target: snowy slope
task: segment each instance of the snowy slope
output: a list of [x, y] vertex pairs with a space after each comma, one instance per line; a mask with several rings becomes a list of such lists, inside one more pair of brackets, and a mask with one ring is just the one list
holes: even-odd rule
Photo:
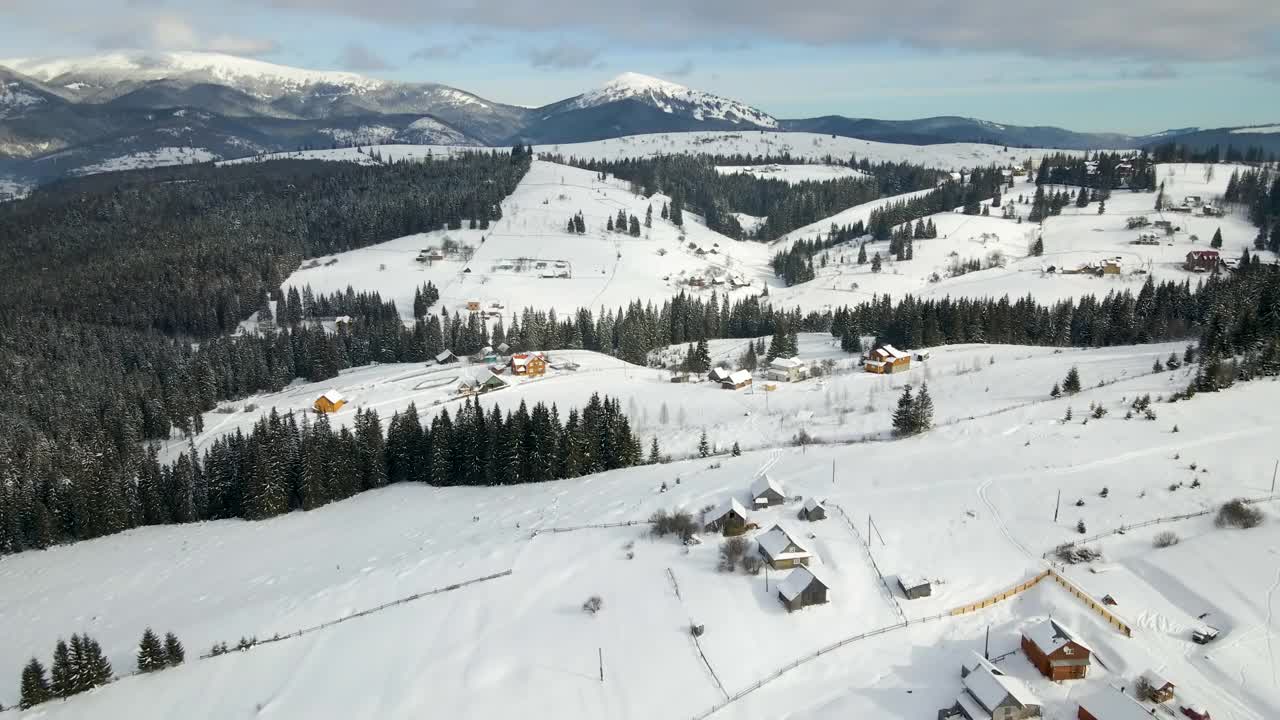
[[179, 147], [165, 147], [128, 154], [77, 168], [72, 174], [79, 175], [88, 175], [109, 172], [201, 163], [218, 160], [219, 156], [203, 148]]
[[[692, 717], [723, 700], [715, 678], [732, 694], [838, 640], [898, 622], [898, 604], [908, 618], [924, 618], [1010, 587], [1043, 568], [1039, 554], [1074, 536], [1077, 519], [1096, 532], [1144, 519], [1208, 508], [1232, 496], [1264, 494], [1280, 384], [1259, 381], [1179, 404], [1156, 403], [1157, 421], [1121, 419], [1123, 408], [1136, 394], [1184, 385], [1182, 373], [1124, 379], [1125, 352], [1146, 363], [1159, 346], [1042, 353], [1030, 348], [983, 348], [998, 361], [959, 375], [946, 372], [948, 350], [934, 354], [932, 382], [940, 414], [963, 413], [984, 390], [1044, 401], [1046, 387], [1073, 363], [1080, 364], [1087, 389], [1075, 398], [1036, 402], [946, 423], [913, 440], [795, 448], [625, 470], [540, 485], [493, 488], [392, 487], [320, 509], [257, 523], [230, 521], [145, 529], [42, 552], [20, 554], [0, 561], [0, 628], [12, 650], [0, 658], [6, 705], [13, 701], [18, 667], [31, 653], [46, 656], [58, 635], [85, 629], [99, 639], [119, 671], [128, 667], [143, 625], [179, 632], [193, 658], [181, 668], [121, 682], [27, 714], [32, 717], [226, 718], [268, 713], [275, 717], [500, 717]], [[1066, 573], [1093, 593], [1113, 593], [1135, 636], [1124, 638], [1051, 582], [981, 613], [918, 624], [848, 645], [798, 667], [719, 712], [716, 718], [917, 718], [950, 704], [959, 690], [958, 666], [990, 627], [993, 654], [1016, 649], [1019, 629], [1048, 614], [1076, 628], [1104, 661], [1085, 682], [1056, 685], [1038, 679], [1018, 653], [1000, 663], [1044, 697], [1048, 717], [1071, 717], [1075, 699], [1106, 684], [1131, 686], [1137, 673], [1155, 667], [1176, 682], [1182, 699], [1206, 704], [1218, 720], [1260, 720], [1280, 714], [1280, 694], [1268, 680], [1274, 666], [1265, 651], [1277, 537], [1275, 504], [1265, 525], [1254, 531], [1218, 530], [1206, 518], [1128, 533], [1099, 543], [1117, 570], [1096, 576], [1076, 567]], [[531, 529], [641, 520], [658, 508], [699, 508], [733, 494], [742, 499], [753, 474], [767, 469], [793, 495], [825, 497], [833, 517], [801, 529], [832, 585], [831, 603], [787, 614], [773, 596], [782, 573], [754, 576], [716, 572], [717, 539], [687, 550], [632, 527], [530, 535]], [[510, 569], [511, 575], [422, 599], [244, 653], [197, 661], [193, 657], [215, 641], [283, 634], [411, 594]], [[916, 601], [887, 597], [862, 549], [868, 514], [875, 518], [871, 553], [888, 579], [905, 573], [934, 580], [934, 596]], [[711, 417], [726, 417], [706, 398], [751, 396], [706, 387], [665, 385], [691, 397], [687, 434]], [[1199, 649], [1186, 636], [1195, 614], [1208, 610], [1224, 633], [1217, 645]], [[752, 514], [763, 529], [780, 520], [799, 527], [792, 504]], [[1170, 550], [1152, 550], [1149, 539], [1159, 529], [1176, 529], [1185, 541]], [[782, 410], [757, 407], [758, 423], [776, 438]], [[1190, 478], [1189, 462], [1199, 463], [1202, 487], [1168, 491], [1169, 483]], [[704, 664], [688, 634], [689, 622], [705, 623]], [[1104, 420], [1080, 420], [1091, 401], [1112, 410]], [[591, 593], [605, 600], [596, 618], [578, 608]], [[598, 383], [611, 389], [638, 381], [651, 393], [658, 383], [621, 379]], [[1063, 515], [1053, 522], [1054, 495], [1063, 490]], [[1242, 559], [1241, 569], [1220, 567], [1225, 554]], [[579, 381], [555, 393], [568, 405]], [[1070, 425], [1059, 420], [1069, 404], [1079, 411]], [[819, 392], [807, 407], [820, 413]]]
[[777, 128], [778, 121], [767, 114], [743, 103], [704, 92], [691, 89], [676, 83], [637, 73], [627, 72], [614, 78], [601, 87], [583, 94], [570, 101], [569, 105], [574, 108], [586, 109], [620, 101], [634, 99], [654, 106], [667, 113], [675, 113], [677, 109], [690, 113], [696, 120], [717, 119], [762, 127]]
[[773, 165], [741, 166], [717, 166], [716, 170], [723, 174], [745, 174], [764, 179], [777, 179], [792, 184], [808, 181], [823, 181], [848, 178], [864, 177], [865, 173], [846, 166], [810, 164], [794, 165]]

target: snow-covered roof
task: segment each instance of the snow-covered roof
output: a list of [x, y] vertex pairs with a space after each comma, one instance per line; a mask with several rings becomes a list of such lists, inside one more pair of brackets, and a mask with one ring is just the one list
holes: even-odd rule
[[711, 370], [709, 374], [712, 379], [716, 381], [723, 381], [729, 378], [732, 373], [728, 368], [716, 367]]
[[811, 510], [824, 507], [822, 503], [813, 497], [809, 497], [804, 500], [803, 508], [806, 510]]
[[719, 504], [712, 510], [704, 516], [704, 524], [716, 521], [728, 515], [731, 511], [736, 512], [741, 518], [747, 518], [747, 513], [746, 508], [735, 498], [729, 498]]
[[929, 585], [929, 580], [915, 576], [903, 574], [898, 574], [898, 582], [906, 589], [911, 589]]
[[990, 720], [992, 716], [968, 693], [961, 693], [957, 701], [967, 717], [971, 718], [971, 720]]
[[802, 367], [803, 363], [797, 358], [793, 357], [791, 358], [776, 358], [770, 362], [770, 367], [776, 369], [792, 369]]
[[1052, 653], [1064, 646], [1069, 642], [1073, 642], [1092, 653], [1092, 649], [1082, 641], [1073, 631], [1051, 618], [1047, 618], [1026, 629], [1023, 634], [1047, 655]]
[[1150, 720], [1152, 715], [1146, 708], [1133, 698], [1112, 687], [1107, 687], [1082, 699], [1079, 704], [1098, 720]]
[[751, 376], [750, 372], [744, 369], [740, 369], [729, 374], [728, 381], [735, 385], [741, 384], [750, 380]]
[[1009, 676], [984, 659], [978, 656], [981, 661], [963, 680], [964, 685], [975, 698], [988, 710], [995, 709], [1006, 696], [1010, 696], [1023, 706], [1037, 706], [1041, 704], [1039, 699], [1024, 682], [1017, 678]]
[[455, 357], [451, 350], [446, 349], [440, 353], [435, 356], [436, 362], [442, 362], [451, 358]]
[[807, 567], [802, 565], [793, 570], [790, 574], [778, 584], [778, 591], [786, 600], [791, 601], [800, 595], [815, 580], [828, 590], [830, 586], [819, 574]]
[[[811, 557], [812, 553], [803, 543], [796, 539], [795, 535], [790, 534], [779, 525], [775, 525], [770, 530], [756, 538], [759, 545], [772, 560], [798, 559]], [[800, 549], [799, 551], [787, 551], [788, 545], [793, 545]]]
[[1161, 675], [1152, 670], [1147, 670], [1141, 676], [1147, 683], [1151, 687], [1157, 690], [1160, 690], [1167, 686], [1174, 687], [1174, 684]]
[[909, 358], [910, 354], [897, 349], [893, 345], [885, 344], [882, 349], [891, 357], [895, 359]]
[[785, 498], [785, 493], [782, 486], [766, 472], [755, 479], [752, 484], [750, 491], [753, 498], [758, 497], [767, 491], [772, 490]]
[[322, 394], [322, 399], [323, 398], [332, 403], [337, 403], [345, 400], [344, 396], [339, 391], [331, 389]]

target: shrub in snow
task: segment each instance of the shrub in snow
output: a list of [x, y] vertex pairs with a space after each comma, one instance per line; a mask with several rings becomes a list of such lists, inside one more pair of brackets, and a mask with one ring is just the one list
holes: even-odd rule
[[757, 555], [745, 555], [742, 560], [742, 567], [744, 571], [751, 575], [758, 575], [762, 569], [764, 564], [762, 558]]
[[1263, 517], [1262, 511], [1248, 503], [1243, 499], [1237, 499], [1226, 502], [1220, 509], [1215, 521], [1218, 527], [1228, 527], [1244, 529], [1252, 528], [1261, 524]]
[[589, 614], [594, 615], [598, 613], [602, 608], [603, 603], [601, 597], [597, 595], [593, 595], [584, 602], [582, 606], [583, 611]]
[[1106, 415], [1108, 411], [1100, 404], [1094, 407], [1092, 415], [1094, 419], [1100, 419]]
[[1179, 543], [1180, 539], [1178, 535], [1171, 531], [1163, 531], [1155, 536], [1153, 540], [1153, 546], [1156, 548], [1165, 548], [1170, 547]]
[[1095, 549], [1081, 546], [1077, 546], [1071, 543], [1065, 543], [1055, 548], [1055, 557], [1060, 561], [1069, 564], [1087, 563], [1102, 557], [1102, 553]]
[[[1082, 518], [1077, 524], [1076, 529], [1079, 534], [1086, 534], [1087, 530], [1086, 526]], [[1081, 505], [1083, 502], [1081, 500]]]
[[690, 629], [691, 635], [695, 637], [701, 637], [705, 632], [705, 625], [691, 624]]
[[741, 537], [733, 537], [723, 543], [720, 550], [720, 560], [719, 569], [724, 572], [732, 572], [737, 566], [746, 553], [747, 547], [747, 543], [745, 539]]
[[652, 534], [660, 537], [664, 537], [669, 534], [675, 534], [684, 540], [693, 535], [697, 529], [697, 524], [690, 513], [683, 510], [679, 510], [669, 513], [664, 510], [657, 510], [649, 519]]

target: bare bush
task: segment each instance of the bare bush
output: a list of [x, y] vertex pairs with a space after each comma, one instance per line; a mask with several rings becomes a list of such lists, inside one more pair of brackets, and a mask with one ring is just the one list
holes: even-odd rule
[[726, 572], [732, 572], [737, 566], [746, 553], [747, 547], [747, 543], [745, 539], [741, 537], [733, 537], [723, 543], [720, 550], [720, 570]]
[[1253, 528], [1261, 524], [1263, 517], [1262, 512], [1240, 498], [1226, 502], [1220, 509], [1215, 521], [1218, 527], [1229, 527], [1243, 529]]
[[1065, 543], [1055, 548], [1055, 557], [1062, 562], [1069, 564], [1087, 563], [1101, 558], [1103, 554], [1099, 550], [1092, 548], [1081, 546], [1077, 546], [1070, 543]]
[[601, 597], [597, 595], [593, 595], [584, 602], [582, 606], [583, 611], [589, 614], [594, 615], [598, 613], [602, 608], [603, 602]]
[[1156, 535], [1153, 540], [1153, 546], [1156, 548], [1165, 548], [1170, 547], [1179, 543], [1180, 539], [1178, 535], [1171, 531], [1163, 531]]
[[742, 558], [742, 567], [745, 572], [751, 575], [758, 575], [763, 567], [763, 559], [757, 555], [747, 555]]

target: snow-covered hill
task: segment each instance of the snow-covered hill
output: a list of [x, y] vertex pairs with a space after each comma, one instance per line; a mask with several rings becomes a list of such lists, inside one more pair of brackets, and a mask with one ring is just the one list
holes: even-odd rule
[[770, 165], [740, 166], [717, 166], [716, 171], [725, 174], [744, 174], [763, 179], [774, 179], [793, 184], [809, 181], [823, 181], [848, 178], [864, 177], [865, 173], [843, 165], [806, 164], [790, 165], [768, 164]]
[[652, 105], [667, 113], [684, 112], [699, 120], [716, 119], [758, 127], [773, 128], [778, 126], [778, 121], [765, 113], [740, 102], [705, 92], [694, 90], [676, 83], [637, 73], [627, 72], [614, 78], [601, 87], [583, 94], [568, 102], [573, 108], [585, 109], [625, 100], [635, 100]]
[[[1008, 347], [946, 347], [903, 376], [884, 378], [854, 372], [839, 381], [895, 385], [929, 378], [941, 422], [932, 432], [908, 440], [787, 448], [637, 468], [545, 484], [494, 488], [394, 486], [313, 511], [257, 522], [230, 521], [141, 529], [65, 547], [7, 557], [0, 564], [0, 627], [8, 651], [0, 657], [1, 699], [15, 701], [18, 668], [31, 654], [46, 658], [58, 636], [84, 630], [98, 638], [119, 672], [129, 669], [142, 627], [176, 631], [188, 645], [188, 663], [176, 669], [124, 679], [92, 693], [42, 706], [23, 718], [314, 717], [561, 717], [695, 717], [798, 660], [807, 661], [718, 711], [715, 718], [919, 718], [951, 704], [960, 690], [959, 665], [989, 637], [993, 656], [1017, 650], [1020, 631], [1048, 615], [1073, 627], [1096, 652], [1088, 680], [1062, 684], [1047, 683], [1016, 651], [998, 662], [1043, 698], [1046, 717], [1072, 717], [1077, 699], [1107, 685], [1132, 687], [1137, 674], [1153, 667], [1178, 685], [1179, 700], [1208, 707], [1216, 720], [1264, 720], [1280, 713], [1267, 647], [1279, 522], [1272, 502], [1263, 527], [1247, 531], [1216, 529], [1210, 516], [1125, 532], [1094, 543], [1106, 555], [1097, 575], [1078, 565], [1061, 571], [1096, 597], [1111, 594], [1134, 636], [1126, 638], [1053, 582], [974, 614], [922, 620], [1008, 589], [1045, 568], [1041, 553], [1078, 536], [1077, 521], [1095, 533], [1157, 517], [1210, 509], [1231, 497], [1264, 495], [1273, 460], [1263, 440], [1275, 434], [1280, 384], [1257, 381], [1174, 404], [1155, 402], [1156, 421], [1122, 418], [1133, 398], [1184, 386], [1187, 371], [1143, 375], [1152, 358], [1177, 346], [1164, 345], [1064, 351]], [[764, 470], [784, 484], [787, 495], [826, 499], [829, 519], [801, 525], [795, 502], [751, 513], [762, 530], [787, 523], [819, 555], [815, 565], [831, 587], [830, 603], [787, 614], [775, 597], [785, 571], [753, 576], [716, 570], [721, 539], [709, 534], [693, 548], [650, 536], [644, 526], [532, 532], [642, 520], [658, 509], [698, 509], [732, 496], [746, 501], [751, 478]], [[592, 385], [646, 401], [650, 419], [640, 432], [695, 435], [701, 427], [736, 426], [716, 444], [761, 433], [778, 439], [801, 408], [816, 426], [835, 418], [815, 380], [756, 395], [696, 385], [675, 385], [603, 358], [593, 380], [553, 377], [487, 396], [485, 403], [557, 398], [564, 411]], [[288, 635], [411, 595], [509, 571], [508, 575], [419, 599], [240, 653], [203, 660], [195, 658], [215, 642]], [[1048, 400], [1046, 388], [1072, 365], [1080, 367], [1086, 390], [1072, 398]], [[892, 583], [900, 575], [931, 579], [933, 596], [908, 602]], [[659, 431], [653, 407], [677, 395], [691, 409]], [[1208, 649], [1191, 644], [1189, 631], [1205, 621], [1223, 631]], [[887, 626], [886, 633], [811, 657], [839, 640]], [[1157, 551], [1151, 540], [1162, 529], [1178, 533], [1181, 544]], [[351, 387], [355, 403], [376, 406], [375, 391]], [[893, 589], [887, 594], [863, 549], [865, 543]], [[591, 594], [604, 600], [595, 617], [579, 609]], [[1106, 418], [1083, 420], [1091, 402], [1109, 409]], [[398, 368], [365, 369], [391, 381]], [[689, 624], [706, 625], [695, 646]], [[802, 355], [822, 352], [807, 338]]]

